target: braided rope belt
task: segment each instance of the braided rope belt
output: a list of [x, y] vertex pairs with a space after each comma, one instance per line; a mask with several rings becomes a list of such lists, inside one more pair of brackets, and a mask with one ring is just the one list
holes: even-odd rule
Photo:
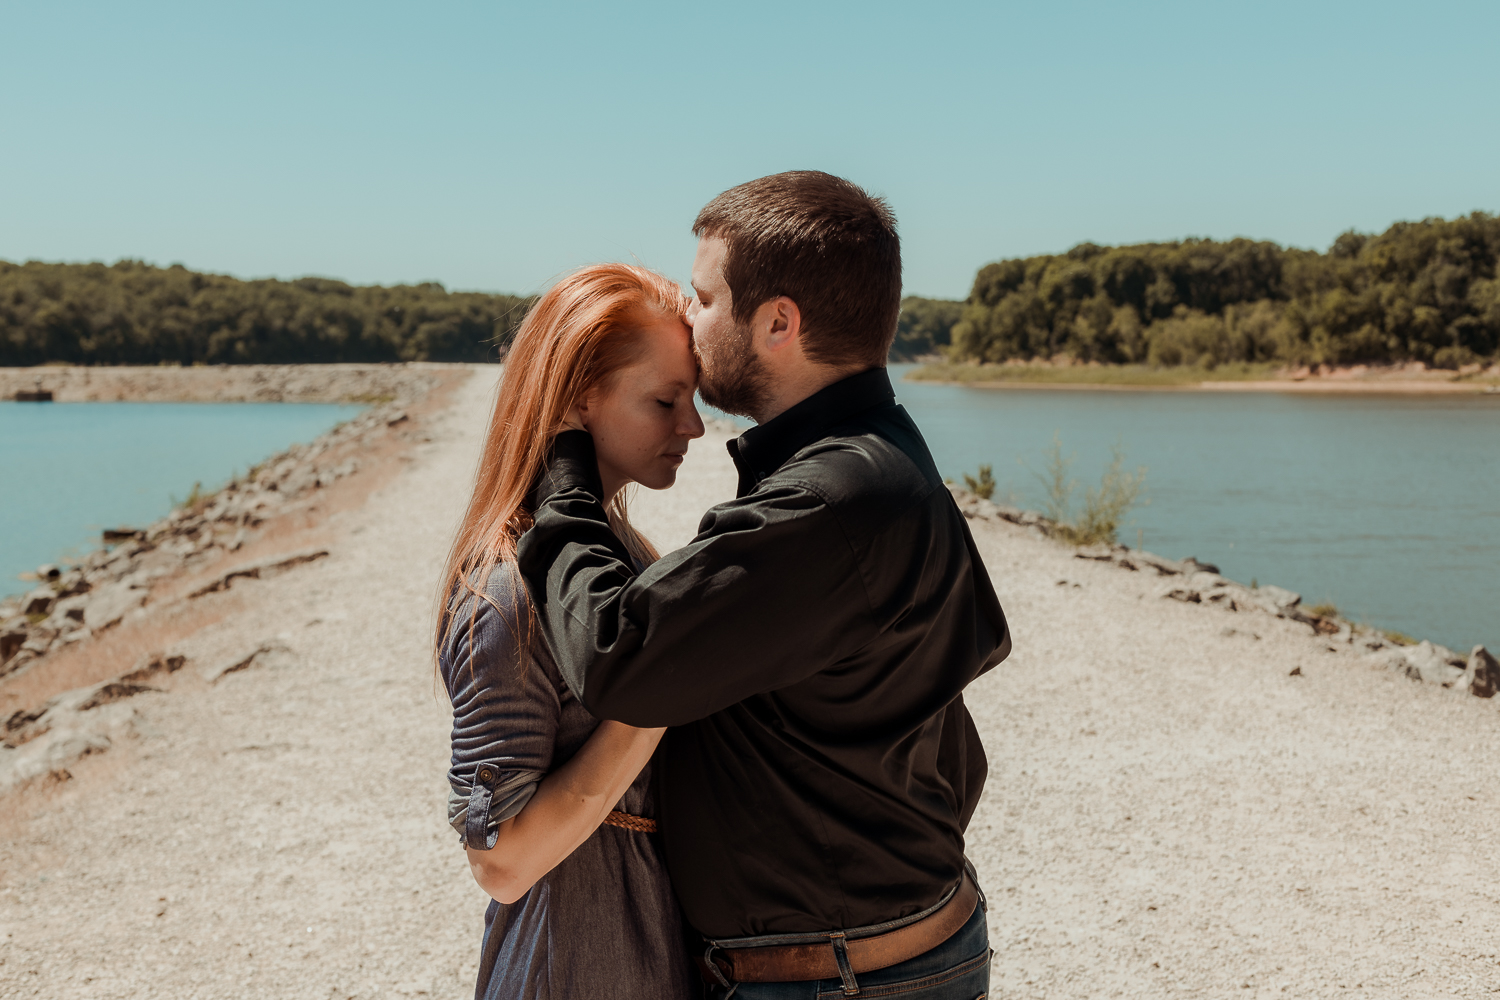
[[650, 833], [657, 832], [657, 822], [653, 819], [636, 816], [617, 810], [613, 810], [603, 819], [604, 824], [637, 832]]

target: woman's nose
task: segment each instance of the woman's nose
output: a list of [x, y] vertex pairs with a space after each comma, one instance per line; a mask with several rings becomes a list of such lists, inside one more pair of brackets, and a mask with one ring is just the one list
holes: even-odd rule
[[679, 432], [691, 439], [699, 438], [705, 434], [705, 426], [694, 404], [690, 400], [687, 410], [687, 418], [679, 428]]

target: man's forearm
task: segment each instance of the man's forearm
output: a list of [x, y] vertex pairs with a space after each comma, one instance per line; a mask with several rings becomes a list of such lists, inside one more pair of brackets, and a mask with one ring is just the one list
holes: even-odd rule
[[[750, 696], [794, 683], [877, 634], [881, 624], [869, 611], [867, 594], [844, 532], [820, 495], [790, 483], [716, 506], [705, 515], [698, 537], [637, 574], [620, 540], [611, 532], [595, 486], [598, 474], [590, 437], [571, 431], [558, 436], [549, 469], [532, 494], [533, 527], [518, 540], [517, 565], [529, 591], [540, 631], [561, 673], [581, 702], [596, 716], [648, 727], [679, 725], [700, 719]], [[822, 600], [850, 610], [837, 625], [807, 612]]]

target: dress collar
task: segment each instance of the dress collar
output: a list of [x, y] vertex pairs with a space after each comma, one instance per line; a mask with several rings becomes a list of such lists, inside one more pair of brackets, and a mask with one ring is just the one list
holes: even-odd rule
[[895, 395], [886, 368], [876, 367], [831, 384], [791, 407], [766, 423], [752, 428], [728, 442], [728, 448], [740, 474], [738, 494], [743, 496], [800, 450], [825, 436], [832, 427], [850, 417], [880, 405], [894, 402]]

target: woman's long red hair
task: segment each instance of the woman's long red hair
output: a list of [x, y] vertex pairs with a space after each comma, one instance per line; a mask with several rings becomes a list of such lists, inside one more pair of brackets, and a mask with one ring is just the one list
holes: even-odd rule
[[[513, 562], [518, 538], [531, 525], [531, 511], [526, 508], [527, 493], [543, 469], [553, 433], [571, 408], [592, 390], [606, 386], [613, 375], [639, 357], [641, 329], [663, 314], [685, 320], [687, 300], [675, 282], [642, 267], [623, 264], [598, 264], [579, 269], [558, 282], [535, 304], [520, 326], [507, 355], [472, 494], [451, 549], [440, 583], [436, 648], [440, 651], [466, 593], [494, 604], [484, 592], [490, 573], [500, 564]], [[628, 550], [643, 563], [653, 561], [658, 553], [628, 522], [623, 489], [609, 506], [610, 522]], [[530, 616], [516, 625], [529, 632]]]

